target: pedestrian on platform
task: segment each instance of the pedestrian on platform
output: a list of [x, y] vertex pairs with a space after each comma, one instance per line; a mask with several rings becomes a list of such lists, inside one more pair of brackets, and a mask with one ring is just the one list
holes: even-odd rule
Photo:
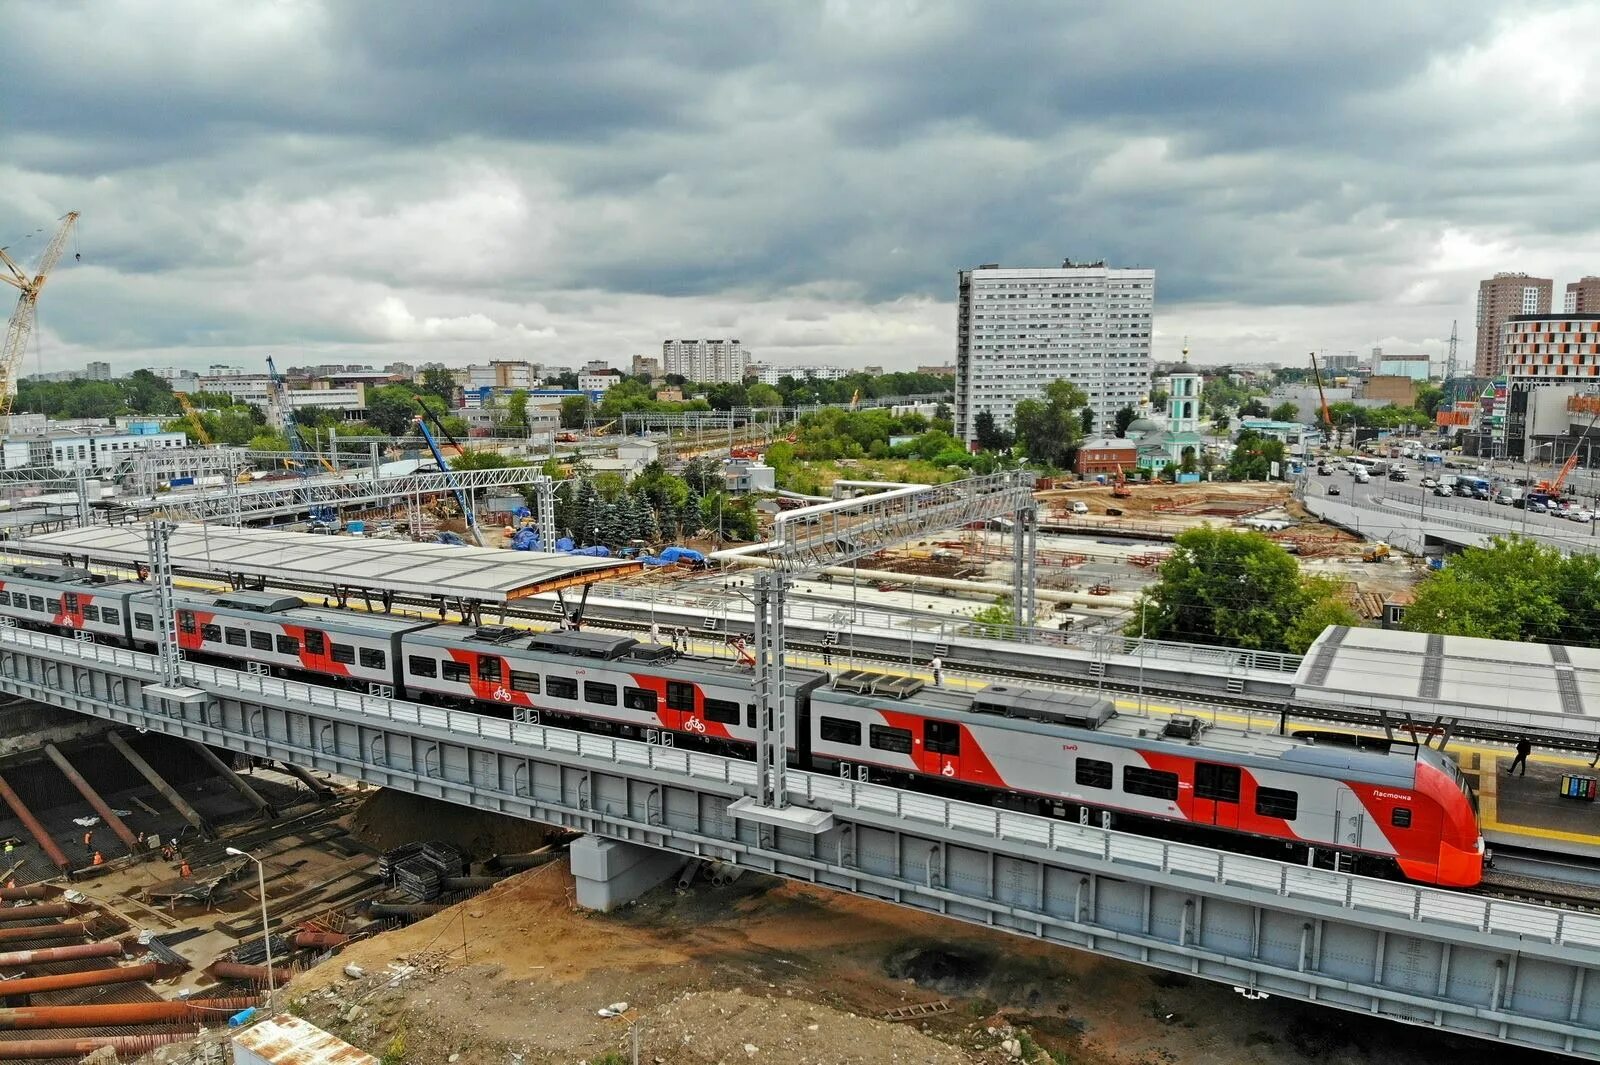
[[659, 624], [652, 620], [650, 627], [650, 639], [652, 643], [659, 644], [661, 640], [661, 632]]
[[942, 686], [942, 676], [944, 664], [941, 657], [936, 656], [930, 660], [929, 664], [933, 677], [933, 682], [936, 687]]
[[1516, 755], [1513, 761], [1507, 769], [1507, 774], [1512, 775], [1520, 767], [1522, 776], [1526, 776], [1526, 763], [1532, 749], [1531, 742], [1524, 736], [1518, 742], [1515, 749]]

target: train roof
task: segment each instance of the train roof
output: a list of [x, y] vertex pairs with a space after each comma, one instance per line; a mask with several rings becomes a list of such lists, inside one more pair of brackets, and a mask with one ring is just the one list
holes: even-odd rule
[[0, 569], [0, 579], [18, 579], [53, 584], [77, 584], [92, 583], [94, 576], [91, 571], [82, 568], [38, 563], [8, 565]]
[[252, 613], [275, 614], [304, 607], [305, 603], [299, 597], [269, 592], [235, 591], [212, 593], [181, 590], [174, 596], [177, 606], [199, 606], [235, 610]]
[[355, 632], [388, 636], [412, 631], [428, 627], [431, 623], [423, 619], [356, 611], [348, 611], [315, 607], [299, 607], [282, 612], [282, 616], [298, 624], [320, 628], [330, 632]]
[[974, 692], [920, 686], [912, 695], [896, 698], [883, 692], [863, 691], [859, 676], [812, 692], [813, 705], [831, 702], [907, 712], [973, 724], [976, 716], [987, 727], [1058, 737], [1064, 728], [1079, 736], [1088, 733], [1114, 746], [1137, 747], [1168, 746], [1193, 758], [1211, 752], [1228, 755], [1230, 760], [1270, 768], [1293, 761], [1296, 771], [1330, 777], [1347, 777], [1354, 772], [1366, 780], [1411, 788], [1415, 777], [1415, 749], [1401, 745], [1388, 752], [1317, 743], [1309, 739], [1216, 726], [1194, 716], [1151, 717], [1118, 714], [1111, 700], [1090, 693], [1026, 688], [1016, 685], [992, 685]]

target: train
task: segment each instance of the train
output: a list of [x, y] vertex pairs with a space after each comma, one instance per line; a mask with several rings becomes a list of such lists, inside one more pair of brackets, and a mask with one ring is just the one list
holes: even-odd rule
[[[1094, 694], [994, 683], [972, 692], [927, 685], [917, 678], [853, 669], [836, 672], [795, 668], [785, 670], [789, 761], [804, 769], [1333, 868], [1465, 889], [1480, 884], [1486, 857], [1472, 790], [1451, 759], [1430, 747], [1396, 743], [1371, 747], [1227, 728], [1188, 714], [1162, 719], [1119, 715], [1110, 699]], [[752, 758], [759, 734], [752, 670], [737, 661], [699, 657], [612, 632], [564, 630], [542, 633], [501, 625], [471, 626], [307, 604], [297, 596], [266, 591], [175, 591], [176, 639], [187, 657], [349, 687], [371, 693]], [[155, 591], [146, 583], [112, 580], [70, 566], [0, 566], [0, 620], [30, 629], [75, 633], [134, 649], [154, 649], [159, 625]]]

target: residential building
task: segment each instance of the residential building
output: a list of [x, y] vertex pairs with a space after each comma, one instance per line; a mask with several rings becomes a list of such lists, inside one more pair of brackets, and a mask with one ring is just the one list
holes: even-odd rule
[[473, 364], [451, 371], [456, 383], [464, 389], [490, 388], [531, 389], [540, 385], [538, 367], [525, 360], [492, 360], [485, 364]]
[[749, 367], [748, 374], [762, 383], [775, 386], [784, 376], [799, 381], [834, 381], [857, 375], [882, 376], [882, 366], [870, 366], [861, 368], [817, 365], [799, 366], [775, 366], [767, 364], [754, 364]]
[[1075, 471], [1085, 478], [1093, 478], [1100, 475], [1113, 476], [1120, 471], [1126, 473], [1133, 471], [1138, 465], [1138, 449], [1135, 440], [1108, 437], [1088, 440], [1081, 444], [1078, 450]]
[[1117, 410], [1137, 403], [1151, 388], [1151, 336], [1156, 276], [1153, 269], [1110, 268], [1103, 263], [1079, 265], [1067, 260], [1060, 268], [1002, 268], [992, 263], [959, 273], [955, 400], [955, 432], [969, 444], [974, 440], [977, 415], [988, 411], [1002, 429], [1011, 427], [1017, 402], [1038, 396], [1055, 380], [1069, 380], [1086, 392], [1098, 426], [1110, 426]]
[[1537, 427], [1532, 416], [1539, 406], [1532, 393], [1551, 387], [1569, 386], [1583, 392], [1600, 390], [1600, 312], [1566, 315], [1545, 314], [1513, 315], [1503, 322], [1498, 357], [1504, 369], [1505, 406], [1495, 448], [1508, 457], [1530, 458], [1531, 440]]
[[662, 361], [656, 357], [636, 354], [631, 357], [630, 370], [632, 376], [647, 376], [654, 378], [661, 376], [662, 372]]
[[1355, 352], [1344, 353], [1318, 353], [1319, 369], [1325, 374], [1331, 375], [1338, 374], [1354, 374], [1359, 367], [1360, 358]]
[[[315, 382], [312, 387], [286, 389], [291, 409], [322, 409], [340, 411], [346, 420], [358, 420], [365, 416], [365, 385], [357, 383], [349, 387], [332, 387], [326, 382]], [[267, 410], [273, 385], [266, 373], [248, 374], [237, 373], [225, 375], [206, 375], [197, 379], [200, 391], [231, 396], [236, 402]]]
[[90, 473], [112, 472], [123, 461], [135, 454], [152, 449], [182, 448], [188, 446], [187, 436], [182, 432], [161, 432], [157, 424], [149, 423], [138, 428], [152, 431], [121, 430], [108, 426], [76, 432], [47, 431], [37, 435], [7, 436], [0, 448], [0, 468], [11, 470], [26, 468], [83, 469]]
[[1416, 380], [1409, 376], [1399, 375], [1373, 375], [1366, 379], [1362, 391], [1363, 398], [1380, 405], [1392, 404], [1404, 407], [1411, 406], [1415, 403], [1416, 393]]
[[1567, 283], [1565, 290], [1563, 312], [1569, 314], [1589, 314], [1600, 313], [1600, 276], [1586, 276], [1578, 281]]
[[579, 390], [589, 392], [602, 392], [623, 379], [621, 372], [602, 365], [602, 368], [596, 369], [587, 368], [579, 374]]
[[1512, 316], [1546, 314], [1550, 313], [1553, 283], [1550, 279], [1532, 277], [1524, 273], [1496, 273], [1494, 277], [1480, 282], [1476, 317], [1475, 374], [1480, 377], [1495, 377], [1501, 372], [1500, 345], [1503, 324]]
[[150, 367], [152, 373], [163, 380], [176, 391], [194, 391], [198, 390], [199, 375], [193, 370], [171, 366]]
[[942, 365], [919, 365], [915, 372], [922, 375], [956, 377], [956, 366], [952, 364], [944, 364]]
[[749, 360], [738, 339], [700, 339], [696, 340], [668, 340], [663, 343], [662, 368], [665, 375], [680, 375], [691, 381], [706, 383], [741, 383], [744, 379]]
[[91, 381], [108, 381], [112, 380], [111, 366], [109, 362], [101, 361], [92, 361], [87, 364], [85, 378]]
[[1385, 355], [1374, 362], [1373, 371], [1374, 375], [1406, 377], [1415, 382], [1426, 382], [1431, 376], [1431, 360], [1427, 354], [1413, 354], [1411, 355]]

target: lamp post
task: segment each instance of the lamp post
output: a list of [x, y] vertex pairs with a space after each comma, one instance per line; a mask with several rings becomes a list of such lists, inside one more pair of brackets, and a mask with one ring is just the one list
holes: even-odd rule
[[275, 992], [275, 982], [270, 937], [270, 928], [265, 887], [264, 868], [262, 861], [246, 851], [233, 847], [226, 847], [225, 853], [232, 856], [247, 858], [256, 864], [258, 873], [258, 886], [261, 910], [268, 989], [267, 1004], [270, 1009]]

